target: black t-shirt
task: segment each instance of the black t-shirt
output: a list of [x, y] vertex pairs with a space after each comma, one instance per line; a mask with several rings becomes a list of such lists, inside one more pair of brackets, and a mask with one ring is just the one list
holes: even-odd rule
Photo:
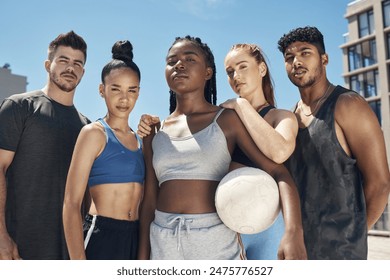
[[8, 231], [18, 246], [20, 256], [24, 259], [67, 259], [68, 257], [63, 231], [62, 218], [62, 212], [65, 184], [74, 146], [81, 128], [90, 121], [78, 112], [74, 106], [65, 106], [52, 100], [41, 91], [35, 91], [26, 93], [14, 95], [4, 100], [0, 108], [0, 149], [10, 150], [15, 152], [14, 158], [6, 174], [7, 191], [6, 210], [6, 222]]

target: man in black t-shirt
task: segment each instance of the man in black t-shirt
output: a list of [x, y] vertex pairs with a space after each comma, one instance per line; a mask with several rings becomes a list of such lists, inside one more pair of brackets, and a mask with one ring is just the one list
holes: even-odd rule
[[0, 107], [0, 259], [68, 259], [68, 255], [62, 227], [62, 209], [64, 192], [67, 174], [76, 140], [80, 130], [89, 120], [78, 112], [73, 104], [75, 91], [84, 73], [87, 46], [84, 40], [72, 31], [65, 34], [61, 34], [49, 44], [48, 58], [45, 62], [45, 68], [48, 73], [48, 81], [43, 89], [21, 94], [17, 94], [5, 99]]

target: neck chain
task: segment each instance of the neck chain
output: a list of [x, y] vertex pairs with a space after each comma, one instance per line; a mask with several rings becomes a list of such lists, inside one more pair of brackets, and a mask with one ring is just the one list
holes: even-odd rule
[[324, 94], [323, 94], [321, 98], [319, 98], [315, 106], [313, 112], [312, 110], [310, 114], [306, 114], [303, 109], [302, 104], [302, 99], [299, 105], [299, 107], [303, 114], [307, 117], [311, 116], [316, 113], [316, 112], [319, 107], [318, 107], [326, 98], [329, 95], [330, 91], [329, 91], [332, 85], [331, 83], [330, 83]]

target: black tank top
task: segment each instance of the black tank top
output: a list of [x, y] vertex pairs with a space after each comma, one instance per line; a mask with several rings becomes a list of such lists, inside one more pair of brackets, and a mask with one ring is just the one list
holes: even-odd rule
[[286, 164], [297, 185], [300, 196], [305, 243], [309, 259], [367, 259], [367, 230], [365, 201], [361, 176], [356, 164], [356, 160], [348, 156], [341, 147], [336, 136], [334, 113], [337, 100], [340, 95], [351, 90], [337, 86], [321, 107], [311, 123], [307, 128], [299, 129], [297, 138], [295, 151]]
[[[249, 167], [257, 167], [243, 152], [238, 146], [236, 146], [232, 154], [232, 161], [242, 164]], [[259, 115], [264, 118], [265, 116], [270, 110], [275, 108], [275, 107], [271, 105], [267, 105], [269, 106], [263, 108], [259, 111]]]

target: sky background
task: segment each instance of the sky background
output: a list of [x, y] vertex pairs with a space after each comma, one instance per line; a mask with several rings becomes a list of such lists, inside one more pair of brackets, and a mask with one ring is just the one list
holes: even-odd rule
[[277, 42], [282, 35], [297, 27], [304, 26], [316, 26], [324, 35], [326, 50], [330, 57], [327, 71], [329, 80], [335, 84], [344, 84], [343, 78], [342, 53], [340, 47], [344, 42], [343, 34], [347, 32], [348, 21], [344, 18], [349, 0], [279, 0], [275, 1], [263, 0], [98, 0], [70, 0], [66, 1], [44, 0], [1, 0], [0, 5], [1, 16], [0, 25], [0, 67], [9, 62], [13, 74], [27, 76], [27, 91], [41, 89], [46, 84], [47, 74], [44, 68], [44, 61], [47, 57], [47, 46], [59, 34], [73, 30], [84, 38], [88, 46], [88, 56], [84, 76], [76, 91], [75, 104], [77, 109], [93, 121], [105, 115], [106, 109], [104, 101], [98, 94], [98, 87], [103, 66], [111, 59], [111, 47], [117, 40], [129, 40], [133, 44], [134, 60], [140, 68], [142, 77], [140, 96], [130, 118], [130, 126], [136, 131], [139, 118], [144, 112], [157, 115], [162, 119], [169, 114], [169, 95], [164, 73], [166, 53], [176, 37], [188, 35], [199, 37], [208, 44], [214, 53], [217, 71], [217, 104], [236, 96], [228, 84], [223, 62], [226, 54], [234, 43], [254, 43], [259, 45], [265, 52], [275, 86], [277, 107], [290, 110], [299, 99], [299, 92], [289, 81], [286, 74], [282, 55], [277, 48]]

